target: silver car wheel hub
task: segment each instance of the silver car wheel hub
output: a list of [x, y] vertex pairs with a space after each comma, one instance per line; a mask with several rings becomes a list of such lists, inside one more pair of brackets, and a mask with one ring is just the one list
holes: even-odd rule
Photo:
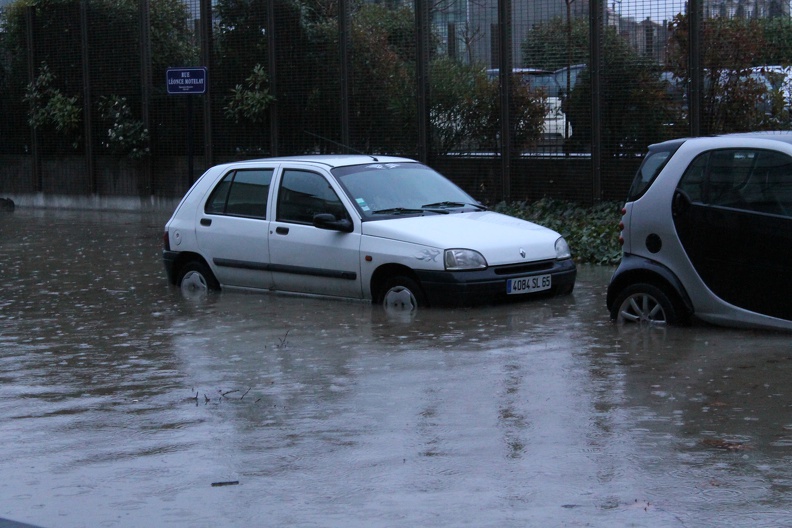
[[181, 284], [181, 290], [184, 295], [191, 297], [196, 297], [208, 294], [209, 288], [205, 278], [202, 274], [196, 271], [189, 271], [183, 278]]
[[628, 296], [623, 302], [619, 310], [618, 322], [629, 322], [650, 325], [666, 325], [666, 315], [660, 303], [653, 296], [643, 293]]
[[403, 286], [397, 286], [388, 290], [385, 294], [383, 300], [383, 305], [387, 311], [401, 311], [410, 312], [417, 309], [418, 303], [413, 293], [407, 288]]

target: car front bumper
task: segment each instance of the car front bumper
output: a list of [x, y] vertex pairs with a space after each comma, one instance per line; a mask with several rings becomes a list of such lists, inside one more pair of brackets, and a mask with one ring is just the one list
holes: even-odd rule
[[[562, 294], [572, 292], [576, 278], [576, 266], [572, 258], [559, 261], [552, 261], [536, 265], [513, 267], [509, 266], [488, 268], [484, 270], [464, 271], [416, 271], [428, 303], [433, 306], [450, 305], [461, 306], [510, 301], [525, 300], [541, 296]], [[507, 280], [534, 276], [551, 275], [551, 289], [525, 294], [507, 294]]]

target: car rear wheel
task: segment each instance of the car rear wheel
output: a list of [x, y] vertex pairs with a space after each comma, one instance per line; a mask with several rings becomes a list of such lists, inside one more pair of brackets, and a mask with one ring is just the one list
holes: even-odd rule
[[682, 315], [670, 297], [661, 289], [651, 284], [645, 283], [638, 283], [629, 286], [622, 291], [614, 303], [611, 312], [611, 318], [618, 323], [635, 323], [651, 325], [670, 325], [682, 323]]
[[384, 282], [379, 295], [378, 302], [383, 305], [386, 310], [393, 311], [412, 311], [416, 309], [420, 306], [427, 306], [426, 300], [419, 284], [414, 280], [405, 276], [396, 276], [388, 279]]
[[219, 284], [207, 265], [199, 261], [190, 261], [182, 267], [179, 273], [177, 284], [186, 297], [194, 298], [207, 295], [210, 290], [220, 290]]

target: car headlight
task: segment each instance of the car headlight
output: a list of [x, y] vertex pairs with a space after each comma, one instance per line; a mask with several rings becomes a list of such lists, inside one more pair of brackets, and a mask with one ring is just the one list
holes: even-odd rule
[[468, 249], [447, 249], [444, 256], [445, 270], [460, 270], [483, 269], [487, 267], [487, 263], [483, 256], [479, 252]]
[[563, 237], [561, 237], [556, 240], [555, 245], [556, 257], [558, 260], [571, 258], [571, 251], [569, 246]]

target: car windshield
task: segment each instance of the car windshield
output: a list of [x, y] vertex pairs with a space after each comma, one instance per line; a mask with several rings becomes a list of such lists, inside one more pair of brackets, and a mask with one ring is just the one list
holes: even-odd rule
[[378, 163], [333, 169], [333, 173], [366, 219], [384, 218], [390, 215], [431, 214], [446, 214], [454, 210], [485, 209], [480, 204], [450, 181], [435, 171], [418, 163], [405, 162], [403, 163]]

